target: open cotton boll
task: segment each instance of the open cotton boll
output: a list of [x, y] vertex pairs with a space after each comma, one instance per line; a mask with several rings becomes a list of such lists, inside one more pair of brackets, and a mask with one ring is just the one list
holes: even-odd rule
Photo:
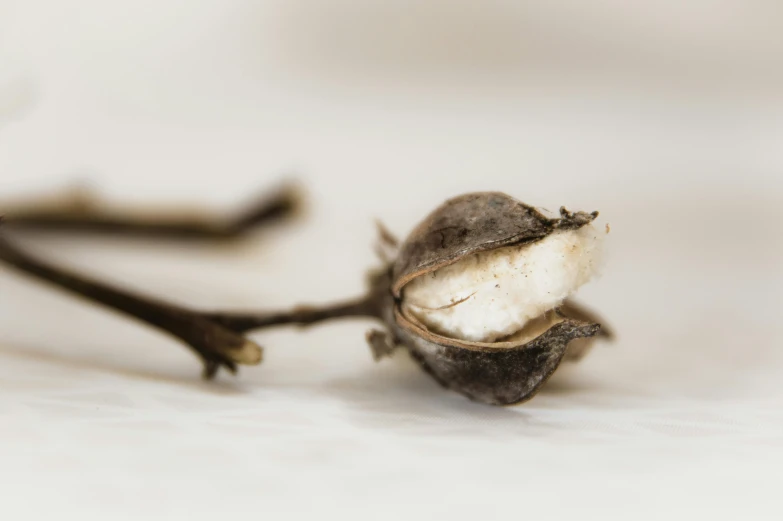
[[603, 234], [590, 225], [574, 230], [559, 230], [534, 243], [505, 247], [471, 255], [457, 262], [416, 278], [404, 287], [402, 302], [406, 310], [434, 332], [453, 338], [472, 341], [491, 342], [519, 331], [530, 321], [556, 307], [590, 279], [599, 266]]

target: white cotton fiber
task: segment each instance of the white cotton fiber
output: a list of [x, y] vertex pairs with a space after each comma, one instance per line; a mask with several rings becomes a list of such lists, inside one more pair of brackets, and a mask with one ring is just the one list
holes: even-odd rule
[[455, 263], [414, 279], [403, 288], [403, 304], [405, 309], [436, 333], [464, 340], [490, 342], [519, 331], [526, 323], [559, 305], [570, 295], [589, 280], [599, 267], [603, 234], [590, 225], [575, 230], [555, 231], [544, 239], [527, 245], [505, 247], [469, 256]]

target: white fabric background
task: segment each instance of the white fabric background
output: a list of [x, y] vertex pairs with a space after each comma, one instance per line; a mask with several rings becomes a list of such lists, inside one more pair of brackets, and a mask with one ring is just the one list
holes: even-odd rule
[[198, 307], [278, 307], [350, 297], [361, 291], [364, 270], [372, 266], [375, 217], [401, 235], [448, 196], [472, 190], [501, 190], [545, 208], [599, 209], [612, 227], [604, 276], [581, 291], [581, 299], [603, 313], [620, 335], [615, 345], [598, 347], [580, 366], [565, 369], [534, 401], [516, 408], [489, 408], [443, 391], [403, 355], [375, 365], [362, 338], [370, 323], [344, 321], [303, 332], [286, 330], [253, 335], [267, 349], [264, 365], [207, 384], [198, 380], [199, 366], [185, 349], [153, 332], [4, 270], [0, 270], [0, 501], [8, 519], [310, 518], [345, 519], [606, 519], [779, 519], [783, 453], [783, 355], [781, 351], [783, 132], [781, 8], [775, 1], [629, 3], [609, 0], [552, 5], [548, 2], [337, 2], [17, 1], [0, 1], [0, 194], [3, 200], [56, 191], [75, 179], [90, 182], [116, 205], [179, 203], [222, 209], [289, 176], [307, 188], [308, 211], [295, 222], [264, 231], [244, 244], [214, 247], [28, 237], [24, 244], [42, 255], [138, 289]]

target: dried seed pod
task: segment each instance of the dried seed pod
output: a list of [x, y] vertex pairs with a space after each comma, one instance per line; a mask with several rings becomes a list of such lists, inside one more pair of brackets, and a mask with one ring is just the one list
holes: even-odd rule
[[368, 337], [376, 357], [385, 354], [395, 344], [405, 346], [418, 363], [441, 384], [480, 402], [498, 405], [515, 404], [531, 398], [555, 370], [566, 355], [568, 343], [575, 339], [592, 337], [601, 330], [598, 323], [568, 318], [557, 308], [576, 288], [587, 280], [595, 267], [598, 232], [588, 226], [599, 214], [561, 210], [559, 218], [554, 219], [502, 193], [471, 193], [449, 200], [427, 217], [400, 247], [398, 256], [385, 280], [375, 282], [390, 289], [382, 311], [391, 331], [391, 337], [373, 331]]

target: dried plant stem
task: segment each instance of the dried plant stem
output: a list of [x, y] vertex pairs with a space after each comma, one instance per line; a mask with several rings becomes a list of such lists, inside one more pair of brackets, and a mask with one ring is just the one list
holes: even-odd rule
[[20, 271], [46, 281], [77, 295], [123, 313], [178, 338], [196, 352], [204, 362], [204, 377], [212, 378], [222, 365], [234, 373], [238, 364], [256, 364], [260, 362], [262, 353], [261, 348], [240, 334], [229, 329], [199, 313], [185, 308], [134, 294], [68, 271], [41, 261], [22, 251], [0, 236], [0, 261]]
[[204, 377], [212, 378], [221, 366], [235, 373], [237, 364], [256, 364], [261, 361], [262, 351], [258, 345], [245, 338], [244, 333], [252, 330], [292, 324], [307, 325], [331, 319], [353, 317], [366, 317], [381, 318], [381, 300], [383, 296], [376, 291], [370, 291], [366, 297], [347, 302], [319, 307], [302, 307], [286, 312], [254, 313], [236, 313], [228, 312], [204, 313], [133, 293], [47, 263], [25, 252], [0, 235], [0, 262], [26, 274], [53, 284], [78, 296], [122, 313], [169, 334], [185, 343], [201, 358], [204, 364]]
[[229, 216], [210, 218], [200, 213], [189, 215], [185, 213], [165, 215], [124, 213], [110, 209], [98, 203], [91, 195], [79, 190], [70, 192], [58, 204], [29, 203], [17, 208], [0, 207], [0, 213], [6, 212], [6, 224], [10, 227], [25, 229], [71, 231], [119, 235], [146, 236], [185, 239], [205, 239], [216, 240], [237, 238], [261, 224], [265, 224], [292, 214], [299, 204], [300, 196], [296, 187], [288, 185]]
[[219, 312], [206, 315], [209, 319], [219, 323], [236, 332], [246, 332], [252, 330], [292, 324], [304, 326], [336, 318], [361, 317], [381, 318], [379, 306], [376, 298], [372, 294], [368, 296], [348, 302], [320, 307], [310, 306], [299, 307], [286, 312], [263, 313], [245, 312]]

